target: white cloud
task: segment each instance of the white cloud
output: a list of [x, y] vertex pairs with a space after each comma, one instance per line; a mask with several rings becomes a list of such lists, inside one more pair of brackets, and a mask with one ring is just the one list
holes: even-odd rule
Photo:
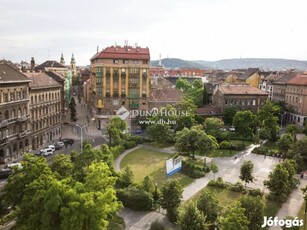
[[26, 2], [19, 0], [2, 0], [0, 8], [0, 49], [2, 58], [9, 58], [15, 61], [23, 60], [35, 56], [37, 60], [45, 61], [48, 57], [58, 59], [62, 52], [70, 58], [71, 53], [74, 53], [78, 64], [89, 64], [89, 60], [95, 52], [97, 45], [102, 48], [116, 43], [120, 45], [129, 39], [129, 44], [137, 44], [150, 47], [152, 59], [158, 59], [160, 52], [163, 57], [174, 57], [192, 60], [200, 59], [207, 60], [214, 60], [226, 58], [251, 57], [271, 57], [301, 59], [307, 59], [307, 50], [306, 46], [307, 34], [305, 27], [307, 16], [305, 12], [307, 2], [303, 0], [292, 1], [288, 0], [195, 0], [146, 1], [136, 0], [129, 1], [119, 0], [112, 1], [100, 0], [83, 1], [79, 0], [48, 0], [44, 1], [30, 0]]

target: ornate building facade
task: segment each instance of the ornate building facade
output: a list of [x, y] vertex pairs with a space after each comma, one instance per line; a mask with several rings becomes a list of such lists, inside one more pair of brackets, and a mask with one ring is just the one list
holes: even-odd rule
[[44, 72], [40, 73], [26, 73], [26, 75], [31, 81], [29, 86], [30, 98], [30, 110], [31, 132], [32, 130], [31, 139], [32, 149], [35, 150], [42, 146], [46, 143], [54, 140], [61, 135], [61, 124], [62, 120], [61, 97], [62, 85], [47, 74], [47, 73]]
[[30, 136], [30, 129], [29, 96], [29, 85], [31, 80], [10, 65], [4, 63], [0, 63], [0, 164], [5, 164], [13, 161], [21, 157], [23, 153], [31, 149]]

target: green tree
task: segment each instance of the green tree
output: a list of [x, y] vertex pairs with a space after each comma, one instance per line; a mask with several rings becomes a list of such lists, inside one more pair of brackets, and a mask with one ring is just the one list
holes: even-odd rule
[[215, 163], [211, 163], [210, 166], [211, 171], [214, 173], [214, 181], [215, 179], [215, 175], [218, 171], [218, 167]]
[[107, 163], [111, 169], [112, 170], [113, 170], [112, 161], [109, 160], [112, 159], [112, 154], [108, 146], [106, 145], [102, 145], [101, 149], [96, 149], [92, 148], [91, 144], [88, 144], [84, 146], [84, 149], [82, 154], [75, 154], [73, 157], [73, 164], [74, 162], [73, 169], [73, 178], [78, 181], [82, 182], [84, 180], [85, 174], [85, 168], [92, 164], [94, 161], [98, 162], [102, 161]]
[[63, 179], [69, 177], [72, 173], [73, 165], [72, 163], [69, 155], [59, 154], [54, 157], [52, 162], [50, 166], [51, 170], [56, 174], [58, 179]]
[[180, 206], [182, 195], [183, 190], [181, 185], [180, 184], [177, 180], [169, 180], [165, 182], [161, 188], [161, 196], [160, 201], [161, 207], [167, 210], [167, 215], [171, 222], [175, 222], [177, 219], [177, 211], [179, 206]]
[[297, 168], [297, 164], [296, 164], [295, 160], [291, 160], [287, 159], [285, 161], [281, 163], [286, 169], [289, 175], [288, 179], [289, 183], [289, 185], [290, 189], [294, 189], [296, 185], [297, 181], [298, 180], [294, 177], [296, 173]]
[[204, 128], [205, 132], [209, 135], [211, 135], [218, 139], [220, 139], [222, 131], [220, 130], [224, 127], [224, 123], [221, 119], [217, 118], [206, 118], [204, 124]]
[[233, 119], [236, 114], [236, 113], [240, 110], [236, 107], [230, 106], [232, 107], [226, 107], [223, 112], [223, 116], [222, 116], [224, 123], [228, 125], [232, 125], [233, 123]]
[[291, 125], [292, 124], [286, 126], [286, 130], [285, 132], [292, 135], [296, 140], [296, 134], [297, 134], [301, 133], [301, 129], [296, 126], [296, 125], [293, 124]]
[[195, 157], [195, 151], [205, 152], [208, 151], [218, 148], [218, 145], [216, 140], [213, 136], [209, 135], [207, 135], [202, 129], [202, 125], [199, 125], [191, 127], [191, 129], [184, 128], [183, 130], [177, 132], [176, 135], [176, 140], [175, 147], [177, 151], [190, 154], [194, 159]]
[[195, 80], [191, 83], [186, 79], [179, 78], [176, 82], [176, 88], [177, 88], [183, 91], [185, 96], [187, 99], [191, 99], [195, 105], [200, 106], [203, 104], [204, 88], [204, 87], [201, 80]]
[[11, 206], [13, 208], [20, 205], [24, 197], [24, 191], [27, 186], [34, 181], [41, 175], [51, 175], [52, 173], [46, 161], [43, 157], [37, 157], [31, 154], [25, 154], [22, 165], [22, 169], [15, 170], [13, 174], [8, 178], [3, 191], [3, 198], [7, 206]]
[[132, 171], [130, 166], [128, 166], [130, 165], [126, 166], [124, 170], [120, 175], [120, 177], [117, 183], [120, 188], [125, 188], [129, 186], [133, 185], [134, 181], [134, 176], [133, 171]]
[[204, 86], [203, 97], [203, 104], [206, 105], [211, 103], [211, 101], [207, 90], [206, 86]]
[[234, 117], [233, 119], [233, 123], [235, 127], [237, 135], [238, 134], [244, 141], [244, 137], [249, 137], [249, 138], [253, 137], [254, 134], [256, 130], [256, 115], [254, 115], [251, 111], [247, 110], [248, 111], [238, 111]]
[[288, 154], [289, 149], [290, 149], [294, 142], [294, 139], [292, 135], [290, 134], [286, 134], [282, 135], [280, 139], [277, 142], [277, 147], [281, 153], [285, 154], [286, 157]]
[[187, 205], [182, 208], [183, 209], [179, 211], [178, 220], [178, 222], [182, 230], [192, 230], [190, 229], [197, 230], [202, 230], [207, 229], [205, 225], [205, 217], [202, 212], [198, 210], [196, 204], [193, 202], [189, 202]]
[[155, 186], [153, 178], [147, 175], [148, 176], [145, 176], [142, 183], [142, 187], [145, 191], [149, 193], [154, 194], [155, 190]]
[[242, 165], [241, 166], [240, 170], [240, 174], [239, 178], [243, 181], [245, 182], [245, 188], [246, 190], [247, 183], [252, 182], [253, 182], [254, 176], [253, 178], [253, 174], [252, 176], [254, 166], [252, 162], [250, 161], [244, 161]]
[[109, 137], [109, 145], [119, 145], [121, 142], [123, 138], [124, 131], [127, 129], [127, 125], [125, 121], [122, 120], [117, 116], [110, 119], [108, 124], [107, 125], [107, 130]]
[[77, 114], [76, 111], [76, 104], [74, 98], [75, 97], [72, 97], [70, 102], [69, 105], [70, 110], [71, 114], [71, 120], [73, 121], [77, 121], [76, 114]]
[[267, 131], [265, 132], [270, 140], [275, 141], [276, 141], [278, 132], [279, 131], [278, 116], [279, 113], [281, 109], [278, 105], [273, 104], [270, 100], [267, 100], [265, 104], [258, 112], [257, 116], [258, 122], [262, 130], [263, 129]]
[[238, 204], [234, 207], [228, 207], [225, 214], [220, 218], [220, 229], [223, 230], [248, 230], [248, 228], [249, 222], [247, 218], [244, 214], [245, 209], [241, 207], [239, 203], [236, 203]]
[[294, 143], [288, 151], [287, 157], [296, 161], [297, 165], [297, 171], [300, 172], [307, 169], [306, 164], [307, 166], [307, 139], [306, 137], [303, 139], [299, 140]]
[[260, 230], [263, 223], [264, 209], [264, 205], [260, 196], [255, 197], [251, 196], [243, 196], [239, 198], [240, 204], [240, 205], [243, 209], [244, 207], [244, 214], [247, 218], [249, 222], [248, 227], [249, 230]]
[[214, 191], [209, 191], [203, 190], [200, 196], [197, 200], [197, 208], [202, 212], [205, 217], [206, 215], [206, 223], [211, 224], [212, 224], [216, 223], [218, 216], [221, 210], [218, 200]]
[[152, 124], [147, 128], [147, 132], [150, 138], [151, 138], [157, 142], [166, 143], [166, 142], [170, 142], [172, 138], [173, 133], [169, 125], [161, 124]]
[[273, 171], [269, 174], [268, 178], [269, 179], [264, 181], [264, 185], [270, 190], [270, 198], [274, 200], [277, 200], [284, 201], [288, 195], [290, 191], [289, 176], [289, 174], [287, 170], [282, 164], [277, 164], [279, 165], [276, 165]]

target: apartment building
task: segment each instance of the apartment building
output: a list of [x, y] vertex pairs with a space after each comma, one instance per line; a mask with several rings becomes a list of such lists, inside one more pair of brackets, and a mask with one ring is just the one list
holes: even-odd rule
[[268, 93], [257, 88], [249, 85], [235, 84], [220, 84], [222, 85], [217, 85], [213, 92], [212, 100], [213, 105], [218, 106], [223, 113], [224, 108], [229, 107], [237, 107], [243, 110], [250, 110], [256, 112], [263, 106], [268, 98]]
[[37, 73], [24, 73], [31, 81], [29, 86], [30, 100], [30, 111], [31, 133], [31, 139], [32, 149], [35, 150], [46, 144], [46, 143], [54, 140], [61, 135], [62, 109], [61, 110], [62, 88], [62, 84], [55, 80], [46, 73], [45, 72]]
[[31, 149], [30, 136], [30, 125], [29, 120], [30, 116], [29, 109], [29, 85], [31, 80], [21, 73], [11, 65], [1, 62], [0, 65], [0, 165], [9, 163], [21, 157], [23, 153]]
[[114, 46], [108, 47], [94, 55], [91, 59], [90, 74], [91, 86], [91, 90], [89, 102], [96, 113], [97, 117], [101, 115], [114, 115], [121, 106], [124, 106], [128, 109], [148, 109], [149, 87], [150, 51], [149, 53], [149, 48], [142, 48], [138, 46], [133, 47], [128, 45], [124, 46]]
[[287, 114], [286, 118], [287, 122], [303, 126], [307, 116], [307, 73], [300, 73], [302, 74], [298, 74], [286, 83], [285, 98], [286, 105], [289, 111]]

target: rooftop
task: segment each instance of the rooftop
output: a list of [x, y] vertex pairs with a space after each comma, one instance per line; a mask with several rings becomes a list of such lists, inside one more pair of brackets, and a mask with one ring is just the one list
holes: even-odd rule
[[232, 84], [233, 85], [227, 84], [223, 84], [219, 86], [220, 92], [221, 90], [223, 94], [230, 95], [247, 95], [245, 94], [254, 95], [268, 95], [268, 93], [257, 88], [249, 85], [241, 85], [243, 84], [238, 85]]
[[149, 49], [147, 46], [146, 48], [127, 46], [122, 47], [120, 46], [112, 46], [106, 48], [100, 52], [94, 55], [91, 59], [91, 61], [95, 59], [123, 59], [132, 60], [130, 59], [137, 60], [150, 60], [150, 54]]
[[44, 68], [61, 68], [66, 69], [66, 67], [58, 62], [53, 60], [48, 60], [43, 63], [35, 67], [35, 71], [40, 71], [47, 70]]
[[303, 74], [299, 74], [294, 77], [287, 82], [287, 84], [296, 85], [300, 85], [307, 86], [307, 74], [305, 73]]
[[28, 78], [32, 80], [32, 81], [30, 84], [30, 88], [37, 88], [54, 87], [61, 87], [61, 84], [59, 83], [51, 77], [44, 72], [40, 72], [42, 73], [25, 73], [25, 74]]
[[10, 65], [5, 63], [0, 63], [0, 83], [8, 83], [25, 82], [30, 82], [30, 79], [29, 79], [23, 74]]

